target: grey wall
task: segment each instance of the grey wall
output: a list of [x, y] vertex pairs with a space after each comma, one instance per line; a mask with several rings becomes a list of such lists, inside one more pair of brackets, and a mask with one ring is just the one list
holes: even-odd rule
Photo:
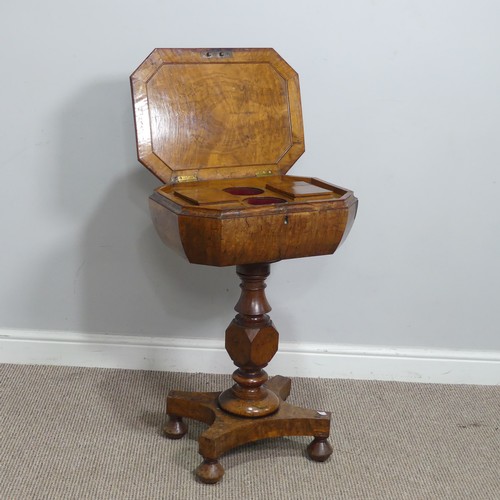
[[316, 176], [353, 189], [360, 199], [358, 218], [348, 239], [335, 256], [276, 263], [267, 293], [283, 340], [303, 342], [500, 349], [500, 226], [500, 139], [500, 3], [493, 1], [262, 1], [176, 2], [91, 0], [87, 1], [3, 2], [0, 17], [2, 79], [0, 221], [0, 328], [116, 333], [126, 335], [221, 338], [239, 293], [234, 270], [191, 266], [162, 246], [150, 223], [146, 200], [158, 182], [136, 160], [128, 76], [154, 47], [273, 46], [301, 75], [307, 151], [291, 172]]

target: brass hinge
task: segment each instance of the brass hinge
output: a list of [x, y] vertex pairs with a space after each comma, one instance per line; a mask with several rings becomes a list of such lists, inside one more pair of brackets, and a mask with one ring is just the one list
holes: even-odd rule
[[257, 171], [256, 174], [257, 177], [269, 176], [273, 175], [273, 174], [272, 170], [264, 170], [260, 171]]
[[198, 177], [195, 175], [183, 175], [175, 177], [174, 181], [178, 183], [193, 182], [198, 181]]

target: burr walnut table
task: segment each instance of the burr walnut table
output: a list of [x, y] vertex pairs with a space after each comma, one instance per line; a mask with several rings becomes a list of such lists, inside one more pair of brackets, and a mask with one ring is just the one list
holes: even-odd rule
[[304, 152], [304, 138], [298, 75], [273, 49], [155, 49], [131, 76], [139, 160], [165, 183], [150, 196], [150, 208], [153, 222], [163, 242], [193, 263], [216, 266], [235, 266], [241, 281], [241, 296], [235, 308], [237, 314], [226, 331], [225, 341], [227, 352], [238, 368], [233, 374], [234, 386], [220, 393], [170, 391], [167, 398], [166, 437], [180, 439], [186, 432], [184, 416], [204, 422], [210, 426], [199, 438], [199, 451], [204, 459], [195, 472], [201, 481], [211, 484], [220, 481], [224, 471], [218, 460], [223, 453], [242, 444], [266, 438], [297, 435], [313, 436], [313, 440], [307, 449], [310, 459], [325, 461], [333, 451], [329, 443], [330, 416], [328, 412], [295, 407], [285, 402], [290, 390], [291, 380], [280, 376], [269, 379], [264, 369], [278, 350], [278, 333], [267, 313], [271, 310], [264, 292], [271, 263], [284, 259], [332, 254], [346, 237], [355, 219], [357, 200], [351, 191], [314, 178], [284, 175]]

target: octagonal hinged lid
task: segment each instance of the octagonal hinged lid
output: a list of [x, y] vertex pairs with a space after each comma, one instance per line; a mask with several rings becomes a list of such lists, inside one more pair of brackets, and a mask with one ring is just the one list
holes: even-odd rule
[[277, 175], [286, 173], [304, 151], [304, 138], [298, 75], [272, 48], [259, 49], [155, 49], [131, 76], [139, 161], [167, 184], [187, 181], [250, 177], [257, 175]]

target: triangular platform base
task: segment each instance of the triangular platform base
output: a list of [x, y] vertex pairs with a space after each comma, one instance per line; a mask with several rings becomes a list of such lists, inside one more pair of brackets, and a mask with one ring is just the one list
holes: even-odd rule
[[267, 389], [275, 393], [280, 399], [279, 409], [273, 414], [262, 417], [240, 417], [221, 409], [218, 403], [220, 392], [193, 392], [171, 391], [167, 399], [167, 412], [169, 420], [164, 429], [165, 435], [172, 439], [180, 439], [187, 431], [187, 425], [182, 421], [183, 417], [191, 418], [205, 423], [211, 426], [199, 436], [199, 452], [204, 460], [196, 470], [197, 477], [204, 483], [217, 483], [225, 472], [218, 460], [221, 455], [231, 449], [244, 444], [262, 439], [285, 436], [311, 436], [315, 437], [306, 450], [311, 460], [324, 461], [332, 454], [332, 448], [328, 441], [330, 426], [330, 413], [293, 406], [285, 402], [290, 392], [291, 379], [279, 376], [275, 376], [266, 383]]

